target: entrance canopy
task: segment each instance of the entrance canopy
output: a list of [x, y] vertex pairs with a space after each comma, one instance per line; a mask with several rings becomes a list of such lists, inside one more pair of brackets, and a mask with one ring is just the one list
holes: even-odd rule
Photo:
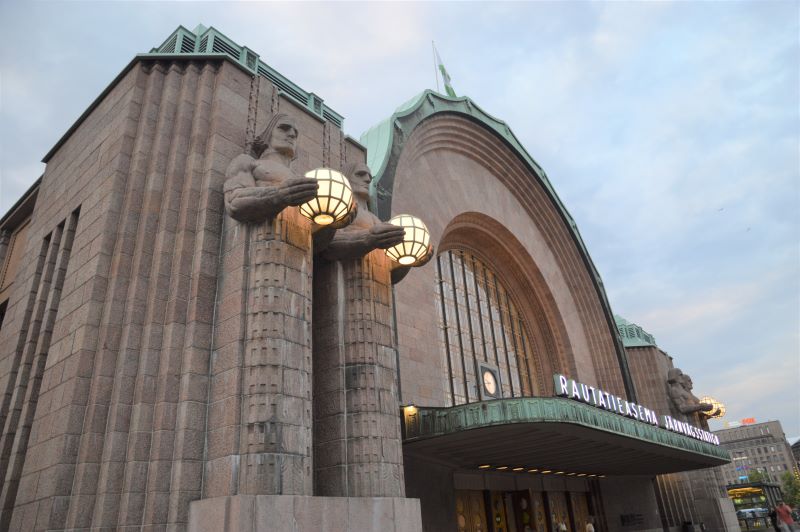
[[653, 475], [705, 468], [727, 463], [731, 460], [726, 450], [721, 447], [567, 399], [531, 397], [478, 402], [447, 408], [407, 407], [403, 409], [403, 430], [404, 452], [416, 456], [431, 458], [460, 468], [524, 472], [573, 476], [630, 475]]

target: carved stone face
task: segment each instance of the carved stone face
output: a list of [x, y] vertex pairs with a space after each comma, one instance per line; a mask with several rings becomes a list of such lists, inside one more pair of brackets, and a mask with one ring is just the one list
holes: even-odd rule
[[288, 117], [284, 117], [277, 122], [271, 133], [268, 143], [269, 148], [277, 152], [290, 156], [294, 156], [297, 142], [298, 131], [294, 121]]
[[693, 383], [691, 378], [688, 374], [684, 374], [682, 375], [683, 379], [683, 384], [685, 388], [686, 389], [690, 391], [691, 391], [693, 387]]
[[351, 179], [351, 183], [354, 193], [358, 194], [369, 195], [369, 185], [372, 179], [372, 177], [369, 168], [364, 163], [358, 163], [352, 172]]

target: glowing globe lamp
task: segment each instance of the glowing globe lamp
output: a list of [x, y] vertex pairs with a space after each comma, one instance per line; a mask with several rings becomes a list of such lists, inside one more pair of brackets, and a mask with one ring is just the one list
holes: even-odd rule
[[327, 168], [318, 168], [306, 173], [304, 177], [316, 179], [319, 184], [318, 192], [315, 198], [305, 203], [299, 207], [301, 214], [319, 225], [326, 226], [342, 220], [350, 213], [354, 205], [351, 185], [346, 177], [341, 173], [335, 170]]
[[420, 219], [410, 215], [404, 214], [396, 216], [389, 220], [389, 223], [405, 228], [405, 233], [403, 242], [387, 249], [386, 253], [389, 258], [404, 266], [412, 266], [416, 264], [426, 257], [430, 243], [430, 234], [426, 226]]
[[712, 405], [712, 409], [704, 413], [706, 417], [711, 418], [720, 418], [724, 416], [726, 412], [726, 409], [724, 404], [710, 396], [705, 396], [699, 399], [700, 403], [710, 404]]

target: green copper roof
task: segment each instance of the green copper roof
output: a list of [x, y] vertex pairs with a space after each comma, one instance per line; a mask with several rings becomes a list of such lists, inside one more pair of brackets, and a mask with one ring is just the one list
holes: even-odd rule
[[419, 407], [401, 412], [404, 446], [418, 454], [430, 455], [469, 468], [484, 464], [513, 467], [556, 468], [569, 472], [620, 474], [657, 474], [716, 466], [731, 461], [726, 448], [568, 399], [551, 397], [529, 397], [478, 402], [446, 408]]
[[311, 92], [307, 92], [262, 61], [256, 53], [245, 46], [240, 46], [213, 27], [207, 28], [200, 24], [192, 31], [180, 26], [159, 46], [150, 50], [150, 54], [160, 55], [167, 54], [190, 55], [201, 55], [218, 54], [227, 55], [247, 70], [256, 75], [260, 75], [270, 80], [284, 94], [307, 108], [315, 114], [341, 128], [344, 117], [323, 103], [323, 99]]
[[468, 97], [450, 97], [431, 90], [426, 90], [399, 107], [390, 117], [374, 126], [360, 136], [360, 141], [367, 149], [367, 163], [374, 177], [370, 187], [370, 198], [373, 210], [382, 220], [388, 220], [391, 215], [391, 200], [396, 166], [406, 140], [423, 120], [440, 113], [456, 114], [468, 117], [492, 131], [507, 144], [526, 165], [545, 190], [570, 231], [591, 276], [604, 309], [609, 330], [615, 340], [615, 345], [628, 399], [635, 400], [635, 391], [629, 371], [623, 345], [617, 338], [616, 328], [601, 278], [580, 235], [576, 223], [560, 199], [543, 169], [530, 155], [505, 122], [487, 113]]
[[620, 316], [616, 315], [614, 316], [620, 336], [625, 347], [646, 347], [650, 346], [657, 347], [656, 341], [654, 336], [645, 331], [641, 326], [626, 320]]

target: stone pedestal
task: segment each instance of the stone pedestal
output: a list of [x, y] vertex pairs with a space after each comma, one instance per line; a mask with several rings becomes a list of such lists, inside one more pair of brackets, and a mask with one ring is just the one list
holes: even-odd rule
[[190, 504], [188, 532], [343, 532], [347, 531], [422, 532], [419, 500], [395, 497], [387, 498], [371, 498], [319, 497], [280, 495], [238, 495], [197, 500]]

